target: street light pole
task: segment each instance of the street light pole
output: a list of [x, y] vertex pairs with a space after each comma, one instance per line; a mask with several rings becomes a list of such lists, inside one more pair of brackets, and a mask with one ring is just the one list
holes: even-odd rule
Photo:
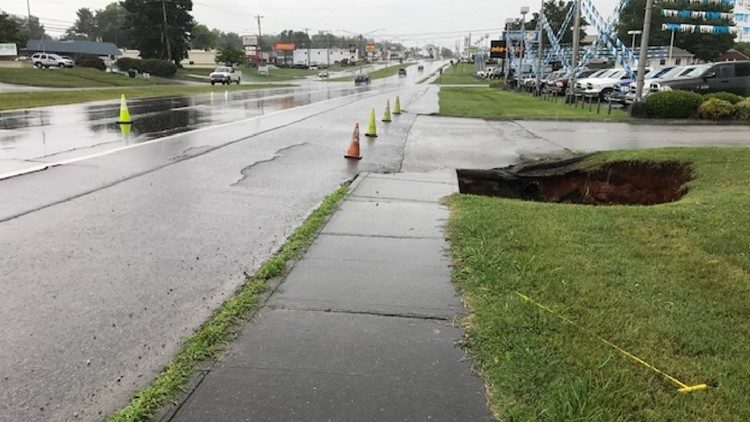
[[638, 117], [644, 117], [646, 113], [645, 105], [643, 103], [643, 89], [645, 81], [645, 72], [647, 61], [648, 48], [653, 6], [653, 0], [647, 0], [644, 18], [644, 24], [638, 61], [638, 66], [636, 88], [636, 100], [633, 104], [631, 110], [631, 115]]
[[628, 30], [628, 35], [632, 35], [632, 39], [631, 50], [632, 51], [634, 52], [636, 47], [636, 39], [637, 35], [641, 35], [643, 31], [639, 30], [630, 30], [629, 32]]

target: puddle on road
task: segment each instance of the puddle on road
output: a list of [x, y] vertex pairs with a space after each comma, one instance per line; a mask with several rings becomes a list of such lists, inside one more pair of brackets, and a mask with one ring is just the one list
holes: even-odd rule
[[110, 148], [149, 141], [157, 138], [186, 132], [208, 126], [227, 123], [356, 93], [362, 90], [338, 87], [334, 89], [311, 91], [299, 88], [247, 91], [229, 91], [209, 93], [191, 96], [182, 96], [127, 101], [134, 122], [125, 130], [116, 122], [119, 111], [119, 103], [62, 106], [35, 110], [0, 112], [0, 159], [15, 160], [30, 160], [64, 154], [69, 158], [91, 152], [92, 147], [103, 146]]

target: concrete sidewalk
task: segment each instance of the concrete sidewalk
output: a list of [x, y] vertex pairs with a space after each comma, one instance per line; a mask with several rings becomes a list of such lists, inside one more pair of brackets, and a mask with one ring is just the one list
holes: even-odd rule
[[443, 230], [449, 212], [438, 201], [457, 190], [453, 171], [437, 173], [362, 174], [352, 187], [351, 192], [311, 247], [252, 322], [246, 325], [223, 359], [208, 374], [170, 420], [181, 421], [298, 420], [490, 420], [482, 380], [471, 371], [471, 361], [456, 343], [463, 335], [455, 319], [463, 311], [450, 280], [451, 276]]

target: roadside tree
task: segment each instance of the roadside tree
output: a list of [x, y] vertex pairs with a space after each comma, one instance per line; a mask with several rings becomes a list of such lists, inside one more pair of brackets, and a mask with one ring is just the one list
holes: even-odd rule
[[[187, 56], [187, 52], [189, 48], [189, 37], [193, 28], [192, 5], [192, 0], [172, 0], [168, 1], [138, 0], [124, 0], [121, 4], [127, 12], [124, 29], [129, 35], [133, 47], [139, 50], [142, 58], [158, 58], [174, 62], [178, 67], [180, 61]], [[164, 18], [166, 14], [166, 24]]]

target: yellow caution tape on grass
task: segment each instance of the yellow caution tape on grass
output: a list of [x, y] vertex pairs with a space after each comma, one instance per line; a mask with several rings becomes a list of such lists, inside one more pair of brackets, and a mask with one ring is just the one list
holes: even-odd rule
[[650, 369], [668, 380], [678, 387], [678, 392], [685, 393], [708, 389], [708, 384], [701, 384], [690, 386], [650, 364], [642, 359], [628, 352], [620, 347], [600, 336], [588, 330], [566, 317], [558, 313], [546, 306], [533, 300], [520, 292], [516, 292], [517, 295], [526, 301], [533, 304], [542, 309], [552, 314], [571, 325], [597, 338], [627, 357], [644, 366]]

